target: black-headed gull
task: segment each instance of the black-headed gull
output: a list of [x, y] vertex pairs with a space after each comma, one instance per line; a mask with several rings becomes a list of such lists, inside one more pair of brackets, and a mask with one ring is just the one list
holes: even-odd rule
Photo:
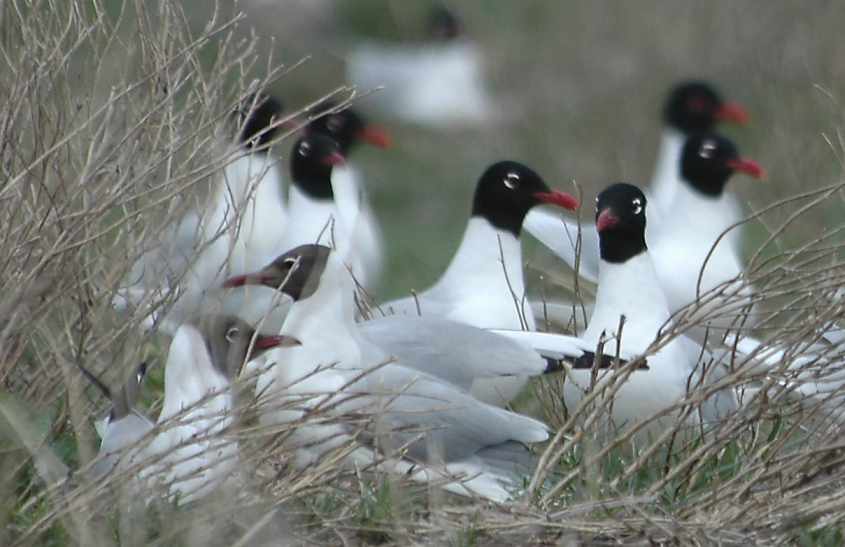
[[[613, 356], [618, 348], [629, 354], [640, 354], [647, 351], [663, 329], [670, 327], [670, 310], [646, 241], [646, 197], [636, 186], [617, 182], [600, 193], [597, 199], [595, 228], [599, 237], [600, 257], [598, 285], [595, 305], [586, 330], [580, 338], [586, 343], [594, 346], [605, 340], [604, 352]], [[713, 377], [701, 378], [702, 368], [697, 365], [702, 349], [686, 336], [678, 335], [669, 340], [652, 354], [648, 355], [648, 370], [632, 374], [617, 391], [612, 408], [612, 417], [619, 426], [651, 416], [676, 403], [686, 395], [688, 387], [711, 381], [721, 373], [719, 367], [710, 367]], [[701, 406], [700, 417], [708, 423], [737, 408], [733, 391], [723, 390], [708, 398]], [[571, 408], [579, 402], [590, 387], [590, 372], [572, 371], [564, 388], [565, 404]], [[620, 321], [624, 315], [624, 324], [620, 333]]]
[[379, 243], [371, 237], [374, 232], [361, 228], [363, 218], [357, 197], [353, 206], [344, 205], [350, 201], [349, 188], [344, 187], [342, 172], [346, 167], [346, 160], [337, 141], [323, 135], [314, 133], [306, 136], [296, 142], [291, 155], [291, 171], [292, 185], [289, 196], [289, 206], [290, 216], [287, 230], [280, 240], [283, 248], [287, 250], [306, 243], [323, 243], [334, 247], [349, 265], [357, 281], [365, 286], [377, 275], [381, 261]]
[[[369, 341], [356, 323], [352, 279], [337, 253], [318, 245], [302, 245], [281, 256], [265, 269], [229, 283], [234, 284], [257, 282], [277, 286], [295, 301], [280, 333], [301, 340], [301, 347], [280, 349], [267, 354], [265, 366], [257, 381], [256, 392], [277, 401], [288, 402], [261, 414], [263, 424], [296, 422], [312, 410], [340, 418], [348, 414], [365, 415], [376, 421], [358, 438], [365, 442], [348, 457], [358, 464], [371, 465], [380, 459], [376, 445], [384, 447], [383, 440], [375, 442], [380, 431], [394, 448], [402, 447], [401, 455], [387, 453], [382, 465], [421, 481], [445, 480], [444, 487], [455, 493], [479, 495], [502, 502], [510, 497], [509, 489], [517, 487], [529, 456], [522, 444], [545, 441], [549, 433], [543, 423], [478, 401], [458, 385], [469, 380], [456, 371], [453, 383], [408, 365]], [[299, 465], [304, 466], [317, 460], [327, 451], [350, 441], [356, 427], [341, 422], [327, 423], [304, 423], [292, 431]], [[520, 375], [527, 369], [544, 370], [546, 361], [527, 351], [528, 363], [512, 363]], [[446, 371], [449, 365], [460, 368], [461, 362], [429, 363], [434, 371]]]
[[429, 39], [421, 44], [398, 45], [379, 43], [365, 43], [353, 48], [347, 57], [347, 79], [364, 91], [383, 87], [370, 102], [372, 106], [397, 118], [416, 123], [438, 127], [490, 121], [494, 116], [493, 103], [484, 83], [483, 55], [481, 49], [464, 34], [462, 24], [455, 14], [442, 7], [436, 7], [431, 12], [428, 24]]
[[[683, 184], [677, 168], [683, 146], [687, 138], [698, 133], [711, 132], [720, 121], [742, 125], [748, 124], [749, 116], [745, 109], [737, 103], [724, 101], [712, 85], [702, 81], [686, 81], [678, 84], [671, 90], [664, 104], [663, 115], [664, 125], [656, 165], [649, 192], [653, 212], [666, 212], [672, 205], [676, 190]], [[732, 197], [729, 204], [737, 218], [741, 213], [738, 205]]]
[[[526, 294], [520, 238], [524, 218], [529, 211], [539, 205], [548, 204], [570, 210], [578, 208], [578, 201], [567, 193], [551, 190], [541, 177], [529, 167], [515, 161], [500, 161], [487, 168], [477, 183], [471, 214], [461, 242], [446, 270], [432, 287], [416, 295], [384, 303], [380, 307], [385, 314], [430, 315], [445, 318], [482, 328], [521, 329], [535, 330], [534, 317], [525, 303]], [[481, 381], [472, 390], [479, 399], [492, 404], [505, 404], [516, 396], [525, 383], [523, 378]]]
[[123, 449], [136, 443], [154, 427], [153, 423], [135, 407], [147, 370], [147, 363], [141, 363], [118, 392], [113, 392], [96, 376], [81, 365], [78, 365], [84, 375], [111, 403], [109, 414], [95, 424], [101, 441], [97, 457], [91, 469], [92, 478], [98, 479], [110, 472], [117, 464]]
[[[418, 316], [390, 315], [357, 323], [358, 333], [368, 342], [400, 361], [403, 365], [435, 376], [465, 390], [470, 390], [474, 382], [481, 379], [536, 375], [557, 372], [563, 367], [590, 368], [595, 365], [595, 348], [576, 337], [547, 333], [510, 330], [487, 330], [435, 316]], [[224, 283], [226, 287], [262, 285], [275, 289], [284, 285], [291, 270], [286, 254], [259, 271], [231, 278]], [[613, 363], [611, 358], [599, 357], [598, 368], [607, 368]], [[623, 361], [632, 356], [622, 354]]]
[[[762, 168], [756, 162], [740, 157], [735, 145], [728, 139], [715, 133], [701, 133], [688, 138], [682, 150], [677, 169], [682, 182], [675, 191], [673, 206], [662, 212], [652, 214], [646, 233], [651, 256], [670, 309], [673, 313], [696, 301], [707, 292], [737, 278], [743, 271], [738, 230], [732, 230], [722, 237], [737, 221], [730, 204], [731, 198], [726, 186], [733, 174], [739, 171], [756, 179], [765, 176]], [[571, 266], [575, 266], [578, 226], [574, 220], [551, 217], [545, 213], [532, 213], [526, 219], [526, 230], [537, 237]], [[579, 274], [593, 282], [599, 280], [599, 236], [593, 225], [586, 224], [581, 227], [582, 243], [580, 249]], [[710, 321], [708, 327], [727, 328], [745, 303], [743, 296], [747, 290], [741, 287], [730, 291], [716, 301], [717, 305], [730, 304], [732, 312], [719, 321]]]
[[122, 438], [127, 444], [112, 446], [108, 454], [101, 452], [105, 457], [129, 446], [133, 453], [127, 458], [131, 464], [142, 464], [137, 478], [143, 488], [161, 488], [168, 496], [185, 502], [202, 498], [236, 473], [238, 458], [238, 446], [234, 440], [225, 438], [222, 434], [234, 421], [231, 384], [247, 361], [272, 348], [293, 346], [299, 343], [296, 339], [284, 336], [256, 334], [252, 327], [242, 320], [233, 316], [207, 315], [194, 323], [185, 323], [178, 328], [171, 343], [166, 364], [163, 407], [154, 427], [149, 431], [150, 441], [131, 448], [132, 442], [148, 432]]
[[334, 190], [334, 200], [342, 218], [355, 219], [354, 233], [353, 238], [356, 242], [356, 252], [361, 258], [361, 262], [367, 266], [363, 273], [365, 277], [358, 278], [359, 283], [371, 290], [377, 285], [383, 268], [384, 252], [383, 234], [376, 216], [372, 210], [367, 194], [366, 178], [362, 174], [360, 169], [349, 159], [351, 154], [360, 143], [365, 143], [378, 148], [388, 148], [391, 144], [391, 138], [386, 129], [367, 122], [364, 117], [351, 107], [339, 109], [330, 102], [324, 102], [319, 107], [320, 111], [329, 110], [326, 114], [310, 122], [306, 128], [307, 134], [320, 134], [331, 138], [339, 144], [341, 154], [348, 160], [341, 168], [336, 168], [332, 174], [332, 186]]
[[[175, 292], [179, 293], [179, 298], [165, 314], [151, 315], [146, 323], [160, 322], [165, 330], [172, 332], [183, 321], [197, 313], [206, 301], [209, 289], [217, 287], [228, 276], [254, 270], [284, 251], [279, 235], [286, 230], [285, 187], [277, 161], [268, 151], [282, 120], [282, 104], [271, 96], [253, 95], [236, 113], [241, 123], [235, 157], [224, 169], [205, 209], [188, 211], [181, 220], [166, 229], [161, 241], [135, 263], [129, 275], [129, 285], [120, 289], [115, 299], [116, 307], [135, 306]], [[238, 308], [244, 303], [238, 302], [232, 306]]]
[[[747, 124], [748, 114], [739, 104], [725, 101], [710, 84], [700, 81], [685, 81], [675, 86], [670, 92], [664, 104], [663, 115], [664, 128], [662, 133], [655, 170], [648, 195], [654, 214], [677, 210], [674, 200], [678, 191], [688, 186], [688, 181], [682, 176], [680, 167], [683, 147], [690, 136], [711, 131], [720, 122]], [[526, 230], [563, 258], [570, 266], [575, 263], [575, 245], [578, 232], [575, 223], [567, 222], [563, 228], [558, 214], [557, 219], [547, 211], [537, 210], [527, 217], [525, 224]], [[586, 279], [595, 282], [598, 274], [598, 238], [591, 226], [585, 226], [580, 235], [582, 239], [579, 272]], [[741, 219], [741, 209], [734, 196], [726, 192], [721, 198], [720, 218], [725, 220], [722, 225], [732, 225]], [[736, 241], [732, 240], [733, 251], [739, 253]], [[561, 229], [565, 230], [565, 237], [560, 237]], [[653, 226], [648, 231], [654, 233]]]

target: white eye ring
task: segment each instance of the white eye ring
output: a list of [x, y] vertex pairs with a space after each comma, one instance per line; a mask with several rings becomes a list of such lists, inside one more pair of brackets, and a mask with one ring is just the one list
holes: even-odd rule
[[504, 184], [507, 188], [512, 190], [516, 189], [519, 185], [520, 181], [520, 177], [518, 173], [511, 172], [506, 175], [504, 179]]
[[639, 198], [634, 198], [636, 199], [632, 200], [632, 204], [634, 205], [634, 209], [633, 214], [637, 215], [641, 213], [643, 208], [641, 199]]
[[232, 343], [237, 335], [239, 334], [239, 329], [236, 327], [230, 327], [226, 332], [225, 337], [226, 341], [230, 343]]
[[310, 154], [311, 149], [311, 145], [307, 142], [302, 142], [299, 147], [298, 150], [299, 155], [306, 157]]
[[699, 150], [699, 155], [701, 158], [708, 159], [712, 158], [713, 154], [717, 147], [715, 141], [709, 140], [704, 142]]

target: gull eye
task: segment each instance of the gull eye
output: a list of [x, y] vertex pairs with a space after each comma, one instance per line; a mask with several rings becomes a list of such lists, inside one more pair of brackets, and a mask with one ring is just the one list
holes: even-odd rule
[[514, 190], [519, 187], [520, 179], [519, 174], [513, 172], [509, 172], [505, 177], [503, 181], [505, 186], [509, 189]]
[[640, 198], [636, 198], [632, 200], [633, 210], [633, 214], [638, 215], [642, 212], [643, 207], [642, 205], [642, 201]]
[[298, 153], [300, 156], [307, 157], [310, 155], [311, 149], [311, 145], [307, 142], [302, 142], [299, 147], [298, 149]]
[[225, 337], [226, 341], [230, 343], [234, 342], [235, 339], [239, 333], [239, 329], [236, 327], [230, 327], [226, 332]]
[[701, 146], [699, 150], [699, 156], [704, 159], [710, 159], [712, 158], [717, 147], [715, 142], [711, 140], [706, 140]]

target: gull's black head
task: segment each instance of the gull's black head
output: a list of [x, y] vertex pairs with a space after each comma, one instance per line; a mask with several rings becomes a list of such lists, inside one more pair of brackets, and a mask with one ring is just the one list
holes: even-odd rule
[[427, 28], [427, 33], [430, 40], [435, 41], [446, 42], [460, 38], [463, 33], [463, 25], [459, 17], [442, 5], [435, 5], [431, 10], [429, 14]]
[[735, 103], [724, 102], [715, 89], [708, 84], [700, 81], [689, 81], [680, 84], [673, 88], [666, 101], [664, 108], [664, 122], [668, 125], [685, 134], [712, 130], [718, 122], [731, 122], [743, 125], [748, 122], [748, 114], [741, 106]]
[[278, 289], [285, 293], [295, 301], [303, 300], [313, 295], [319, 286], [322, 276], [326, 269], [331, 251], [330, 247], [314, 244], [306, 244], [295, 248], [278, 257], [270, 264], [261, 270], [254, 273], [233, 277], [224, 283], [224, 287], [235, 287], [247, 285], [263, 285]]
[[230, 381], [236, 379], [239, 374], [244, 363], [257, 357], [269, 349], [276, 347], [289, 347], [299, 345], [299, 341], [289, 336], [275, 336], [258, 334], [252, 326], [236, 316], [211, 314], [201, 317], [197, 322], [197, 328], [202, 336], [214, 367], [217, 371]]
[[484, 218], [494, 226], [519, 236], [525, 216], [531, 208], [543, 204], [551, 204], [570, 210], [578, 209], [578, 200], [565, 192], [552, 191], [537, 173], [523, 164], [512, 161], [502, 161], [489, 166], [477, 183], [473, 205], [472, 215]]
[[723, 136], [713, 133], [703, 133], [689, 137], [682, 150], [680, 170], [682, 179], [688, 183], [693, 189], [707, 196], [718, 197], [723, 193], [726, 183], [735, 172], [740, 171], [758, 179], [764, 177], [764, 171], [756, 162], [742, 158], [733, 142]]
[[240, 129], [239, 140], [244, 147], [255, 150], [265, 150], [278, 133], [278, 127], [270, 127], [282, 118], [283, 112], [283, 105], [279, 100], [269, 95], [255, 94], [250, 96], [241, 104], [236, 113]]
[[331, 182], [332, 171], [335, 166], [344, 164], [345, 160], [338, 143], [329, 137], [317, 134], [311, 134], [299, 139], [294, 146], [291, 155], [291, 174], [293, 183], [301, 190], [313, 198], [318, 199], [333, 199], [333, 192]]
[[368, 124], [360, 114], [348, 107], [339, 111], [333, 102], [324, 102], [318, 107], [320, 111], [331, 110], [327, 114], [315, 119], [308, 124], [307, 129], [308, 134], [318, 134], [330, 137], [339, 143], [341, 152], [345, 155], [361, 141], [380, 148], [387, 148], [392, 143], [389, 134], [382, 128]]
[[596, 199], [596, 229], [599, 234], [601, 259], [611, 263], [622, 263], [647, 250], [645, 239], [646, 215], [646, 198], [637, 186], [625, 183], [615, 183], [603, 190]]

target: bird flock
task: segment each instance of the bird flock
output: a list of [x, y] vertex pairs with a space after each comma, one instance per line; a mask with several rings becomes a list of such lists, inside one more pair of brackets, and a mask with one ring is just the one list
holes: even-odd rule
[[[282, 101], [261, 92], [245, 98], [237, 112], [234, 158], [219, 175], [211, 203], [166, 228], [161, 243], [138, 258], [112, 303], [117, 311], [142, 313], [144, 326], [172, 336], [165, 366], [164, 403], [158, 419], [147, 418], [136, 403], [147, 366], [139, 367], [120, 390], [111, 390], [88, 371], [82, 370], [112, 403], [112, 411], [98, 428], [103, 441], [90, 474], [131, 473], [136, 488], [183, 502], [199, 499], [240, 474], [238, 441], [227, 433], [236, 419], [235, 381], [246, 376], [255, 380], [249, 390], [261, 404], [258, 420], [269, 432], [279, 425], [292, 427], [285, 441], [297, 468], [315, 465], [346, 446], [341, 464], [384, 470], [458, 494], [501, 502], [511, 500], [537, 463], [532, 447], [554, 434], [543, 422], [508, 409], [532, 377], [565, 373], [563, 402], [570, 412], [624, 367], [627, 375], [612, 392], [611, 420], [618, 425], [638, 423], [663, 412], [641, 435], [680, 418], [704, 430], [743, 408], [742, 393], [720, 382], [730, 371], [712, 345], [751, 355], [764, 343], [736, 333], [736, 323], [752, 317], [753, 287], [743, 279], [741, 207], [731, 190], [733, 178], [763, 179], [765, 170], [716, 129], [721, 123], [748, 124], [749, 116], [741, 106], [724, 100], [709, 83], [687, 80], [670, 89], [662, 113], [663, 130], [653, 178], [647, 187], [614, 181], [595, 197], [594, 224], [579, 224], [575, 211], [588, 208], [571, 194], [549, 187], [540, 173], [511, 158], [493, 162], [478, 177], [461, 244], [435, 285], [392, 302], [372, 299], [383, 271], [382, 233], [366, 195], [366, 177], [354, 164], [354, 150], [363, 143], [386, 149], [391, 145], [387, 130], [370, 124], [351, 106], [323, 103], [325, 114], [306, 123], [286, 157], [286, 170], [269, 151], [285, 127]], [[585, 328], [570, 335], [539, 331], [540, 319], [550, 314], [565, 324], [572, 318], [571, 302], [534, 302], [526, 292], [521, 241], [525, 232], [547, 246], [573, 272], [598, 286]], [[454, 94], [470, 104], [449, 102], [440, 86], [428, 93], [409, 75], [380, 76], [367, 58], [385, 54], [370, 46], [350, 59], [350, 69], [371, 85], [386, 85], [384, 108], [439, 127], [453, 114], [470, 120], [485, 116], [478, 94]], [[394, 52], [374, 65], [438, 66], [436, 50]], [[664, 412], [701, 385], [710, 386], [695, 417]], [[467, 52], [458, 23], [440, 14], [437, 22], [443, 39]], [[664, 336], [678, 314], [693, 307], [697, 320], [674, 336]], [[474, 81], [478, 72], [446, 59], [446, 71]], [[778, 355], [765, 353], [759, 366], [772, 366]], [[151, 305], [164, 296], [170, 301], [165, 307]]]

